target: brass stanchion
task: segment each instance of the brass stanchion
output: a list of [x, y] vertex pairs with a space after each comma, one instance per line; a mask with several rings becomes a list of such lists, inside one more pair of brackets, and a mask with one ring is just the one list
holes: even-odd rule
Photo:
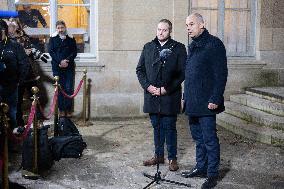
[[[34, 146], [33, 155], [33, 161], [32, 172], [26, 171], [28, 170], [23, 170], [22, 175], [24, 178], [31, 179], [37, 179], [39, 178], [38, 169], [38, 150], [38, 121], [36, 113], [34, 116], [33, 123], [33, 142]], [[36, 110], [38, 102], [38, 98], [37, 94], [39, 91], [39, 89], [38, 88], [34, 86], [31, 90], [33, 94], [32, 100], [33, 98], [32, 106], [36, 107], [35, 108]]]
[[[36, 114], [34, 117], [33, 124], [33, 141], [34, 145], [33, 160], [33, 173], [38, 174], [38, 122]], [[33, 99], [32, 105], [36, 107], [37, 107], [38, 99], [37, 92], [38, 94], [39, 90], [37, 87], [32, 87]]]
[[86, 105], [87, 101], [87, 69], [84, 69], [83, 73], [84, 71], [83, 82], [84, 82], [83, 85], [83, 123], [85, 127], [86, 125], [86, 113], [87, 103]]
[[2, 183], [3, 189], [9, 189], [8, 169], [8, 133], [7, 131], [9, 126], [8, 123], [8, 118], [6, 114], [7, 114], [9, 110], [9, 106], [7, 104], [1, 103], [1, 110], [2, 108], [1, 114], [3, 115], [1, 115], [3, 126], [4, 143], [3, 154], [3, 168]]
[[[54, 118], [54, 136], [58, 136], [59, 135], [58, 130], [58, 122], [59, 118], [58, 113], [58, 98], [57, 101], [55, 103]], [[55, 91], [56, 89], [59, 93], [59, 82], [58, 84], [59, 80], [59, 76], [55, 76], [54, 78], [55, 82], [54, 87], [55, 85]]]

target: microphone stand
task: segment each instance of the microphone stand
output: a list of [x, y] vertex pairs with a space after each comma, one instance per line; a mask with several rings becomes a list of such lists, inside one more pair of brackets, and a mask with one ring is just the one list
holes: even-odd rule
[[[160, 184], [160, 181], [178, 185], [180, 186], [184, 186], [191, 187], [191, 185], [189, 184], [179, 182], [166, 179], [165, 179], [161, 177], [161, 173], [159, 170], [159, 165], [160, 167], [159, 161], [157, 161], [156, 168], [156, 172], [154, 176], [151, 175], [146, 173], [143, 173], [144, 176], [153, 180], [146, 186], [142, 189], [146, 189], [149, 188], [152, 184], [157, 183], [155, 184]], [[160, 80], [161, 84], [159, 90], [160, 94], [158, 97], [158, 122], [157, 126], [158, 134], [157, 136], [158, 140], [157, 145], [159, 150], [161, 146], [160, 141], [160, 135], [161, 129], [160, 131], [160, 126], [161, 120], [160, 122], [161, 116], [161, 95], [162, 79], [162, 68], [163, 68], [165, 64], [165, 60], [163, 61], [161, 61], [160, 68], [159, 68], [156, 80], [156, 84], [158, 76], [160, 76]], [[156, 154], [158, 159], [160, 154]]]

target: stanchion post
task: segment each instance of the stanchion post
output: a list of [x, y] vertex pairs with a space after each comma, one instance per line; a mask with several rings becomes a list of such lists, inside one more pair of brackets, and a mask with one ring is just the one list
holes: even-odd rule
[[83, 123], [85, 127], [86, 124], [86, 113], [87, 103], [86, 105], [87, 101], [87, 69], [84, 69], [83, 74], [84, 72], [83, 81]]
[[[35, 114], [33, 122], [33, 142], [34, 146], [33, 157], [33, 172], [34, 174], [38, 174], [38, 122], [37, 115]], [[39, 91], [40, 90], [36, 87], [32, 87], [33, 99], [32, 105], [35, 107], [36, 110], [38, 102], [38, 98], [37, 94]]]
[[[58, 116], [59, 118], [58, 113], [58, 98], [57, 101], [55, 103], [54, 118], [54, 136], [58, 136]], [[55, 82], [54, 87], [55, 85], [55, 91], [56, 89], [59, 93], [59, 82], [58, 84], [59, 80], [59, 76], [55, 76], [54, 78]]]
[[2, 183], [3, 189], [9, 189], [8, 169], [8, 131], [7, 133], [8, 127], [8, 118], [6, 114], [7, 114], [9, 110], [9, 106], [7, 104], [1, 103], [1, 107], [3, 112], [1, 112], [2, 116], [3, 127], [4, 141], [3, 158], [3, 168]]

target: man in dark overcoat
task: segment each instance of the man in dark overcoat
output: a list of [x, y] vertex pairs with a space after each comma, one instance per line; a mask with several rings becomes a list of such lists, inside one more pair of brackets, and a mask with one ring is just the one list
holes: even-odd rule
[[210, 35], [206, 28], [205, 30], [203, 17], [199, 13], [195, 13], [187, 17], [186, 22], [189, 37], [193, 39], [189, 47], [185, 70], [185, 81], [184, 85], [185, 99], [185, 112], [188, 116], [191, 134], [196, 144], [196, 166], [190, 171], [183, 172], [181, 176], [188, 177], [207, 177], [207, 180], [203, 183], [202, 188], [213, 188], [217, 183], [219, 163], [220, 161], [220, 146], [216, 131], [216, 115], [224, 110], [224, 99], [223, 95], [225, 88], [228, 74], [226, 52], [225, 48], [221, 40], [214, 36]]
[[164, 144], [166, 140], [168, 154], [169, 166], [169, 170], [174, 171], [178, 170], [177, 157], [177, 132], [176, 128], [177, 114], [180, 113], [181, 105], [181, 84], [184, 79], [184, 66], [186, 59], [186, 50], [184, 45], [170, 38], [170, 34], [172, 30], [172, 24], [168, 19], [163, 19], [158, 23], [157, 30], [157, 35], [155, 39], [145, 44], [136, 69], [138, 79], [144, 91], [144, 104], [143, 111], [149, 114], [152, 125], [154, 129], [154, 135], [155, 153], [154, 157], [142, 163], [146, 166], [154, 165], [158, 163], [164, 163]]
[[[73, 94], [74, 90], [75, 65], [75, 59], [77, 55], [77, 49], [76, 42], [73, 36], [67, 33], [67, 30], [65, 22], [61, 20], [56, 22], [56, 26], [57, 32], [52, 35], [49, 42], [49, 53], [52, 58], [51, 62], [52, 66], [53, 76], [59, 76], [59, 83], [65, 92], [69, 95]], [[62, 93], [59, 93], [58, 98], [58, 107], [60, 112], [60, 116], [64, 116], [71, 117], [72, 115], [72, 103], [73, 103], [72, 99], [67, 98], [62, 95]]]

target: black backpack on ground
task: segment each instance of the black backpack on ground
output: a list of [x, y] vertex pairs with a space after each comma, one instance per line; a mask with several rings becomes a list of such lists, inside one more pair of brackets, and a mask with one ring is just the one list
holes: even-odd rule
[[56, 136], [58, 137], [53, 137], [49, 142], [52, 150], [53, 158], [54, 160], [58, 161], [62, 158], [80, 158], [82, 155], [83, 150], [85, 149], [87, 145], [86, 144], [83, 140], [81, 136]]
[[[53, 158], [51, 150], [48, 141], [48, 131], [49, 125], [45, 125], [47, 126], [42, 126], [38, 131], [38, 171], [42, 171], [50, 169], [54, 162], [53, 163]], [[22, 156], [22, 162], [21, 164], [24, 170], [31, 171], [32, 171], [33, 165], [33, 152], [34, 148], [33, 135], [33, 130], [31, 129], [28, 134], [27, 138], [25, 139], [23, 143]]]
[[83, 140], [75, 124], [70, 119], [65, 117], [61, 117], [59, 120], [58, 125], [59, 129], [58, 130], [59, 136], [53, 137], [53, 138], [49, 140], [49, 145], [50, 144], [54, 160], [58, 161], [62, 158], [78, 158], [82, 156], [82, 153], [84, 149], [85, 149], [87, 145]]
[[59, 130], [58, 128], [59, 132], [58, 131], [59, 135], [60, 136], [80, 136], [80, 134], [76, 126], [70, 119], [71, 118], [64, 117], [60, 117], [59, 120], [58, 124]]

